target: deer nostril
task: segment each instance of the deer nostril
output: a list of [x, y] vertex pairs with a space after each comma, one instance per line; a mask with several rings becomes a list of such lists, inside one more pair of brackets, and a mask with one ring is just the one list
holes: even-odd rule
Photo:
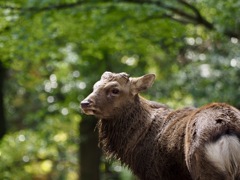
[[85, 107], [89, 107], [91, 103], [91, 101], [87, 100], [83, 100], [81, 103], [81, 107], [84, 108]]

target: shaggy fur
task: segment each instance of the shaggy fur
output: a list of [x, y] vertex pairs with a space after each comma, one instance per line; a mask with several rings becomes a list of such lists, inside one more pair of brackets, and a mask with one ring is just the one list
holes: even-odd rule
[[[230, 179], [235, 180], [240, 179], [240, 158], [236, 158], [236, 147], [240, 147], [239, 139], [240, 137], [240, 111], [231, 106], [223, 103], [214, 103], [200, 108], [190, 116], [190, 119], [187, 125], [186, 133], [185, 146], [185, 151], [186, 161], [190, 172], [195, 179], [207, 179], [226, 180]], [[227, 164], [221, 165], [216, 163], [216, 156], [220, 157], [222, 155], [223, 160], [222, 162], [234, 164], [234, 165], [231, 171], [227, 170], [227, 168], [222, 168], [228, 166]], [[216, 152], [212, 152], [213, 149]], [[227, 143], [225, 142], [231, 140]], [[238, 157], [240, 154], [238, 153]]]
[[[126, 76], [111, 73], [106, 75], [95, 86], [93, 93], [88, 96], [82, 103], [82, 108], [85, 113], [95, 115], [101, 117], [98, 123], [97, 127], [99, 131], [99, 145], [107, 156], [115, 158], [119, 160], [130, 168], [137, 177], [142, 180], [188, 180], [192, 179], [197, 180], [211, 180], [240, 179], [240, 148], [240, 112], [232, 106], [221, 103], [215, 103], [198, 108], [186, 108], [178, 110], [173, 110], [164, 105], [149, 101], [132, 92], [137, 91], [135, 86], [142, 86], [137, 89], [146, 89], [150, 84], [146, 86], [146, 80], [138, 79], [134, 82]], [[119, 84], [115, 85], [120, 91], [119, 95], [110, 94], [112, 86], [108, 87], [108, 83], [112, 83], [117, 81]], [[109, 110], [104, 113], [105, 109]], [[115, 75], [107, 79], [111, 75]]]

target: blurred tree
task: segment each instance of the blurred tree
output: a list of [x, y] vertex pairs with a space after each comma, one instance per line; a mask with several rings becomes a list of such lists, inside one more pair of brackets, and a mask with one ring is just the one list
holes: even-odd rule
[[4, 97], [4, 83], [6, 76], [5, 77], [6, 73], [6, 70], [4, 66], [0, 60], [0, 139], [5, 135], [6, 131], [6, 123], [5, 114]]
[[80, 133], [81, 138], [80, 147], [80, 169], [81, 167], [80, 175], [80, 179], [96, 179], [96, 180], [100, 178], [100, 159], [101, 155], [99, 147], [97, 146], [98, 142], [98, 136], [97, 131], [93, 132], [93, 128], [94, 130], [96, 126], [96, 121], [97, 120], [92, 117], [84, 117], [84, 119], [81, 123], [80, 128], [81, 135]]

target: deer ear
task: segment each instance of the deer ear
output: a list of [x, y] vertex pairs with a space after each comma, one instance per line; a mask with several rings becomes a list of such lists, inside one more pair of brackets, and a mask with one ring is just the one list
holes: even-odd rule
[[103, 73], [101, 77], [101, 79], [108, 79], [113, 76], [113, 73], [108, 71], [107, 71]]
[[130, 78], [131, 84], [131, 90], [134, 95], [151, 87], [155, 79], [155, 75], [153, 74], [149, 74], [136, 78]]

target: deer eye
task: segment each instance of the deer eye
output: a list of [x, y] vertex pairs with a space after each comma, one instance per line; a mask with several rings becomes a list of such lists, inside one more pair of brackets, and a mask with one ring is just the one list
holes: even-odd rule
[[118, 95], [120, 91], [118, 90], [120, 89], [115, 88], [111, 90], [111, 93], [114, 95]]

